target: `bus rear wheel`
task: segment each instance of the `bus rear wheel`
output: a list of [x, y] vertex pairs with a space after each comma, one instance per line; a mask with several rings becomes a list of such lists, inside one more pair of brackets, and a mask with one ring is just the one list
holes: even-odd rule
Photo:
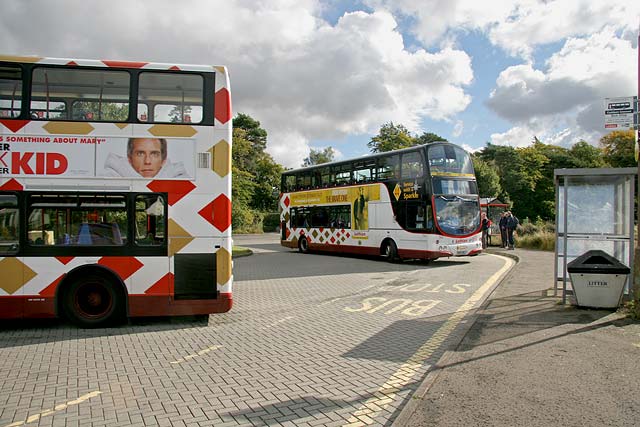
[[66, 317], [72, 322], [79, 326], [88, 328], [105, 326], [113, 323], [117, 320], [121, 320], [121, 316], [124, 300], [116, 289], [116, 285], [102, 276], [95, 274], [89, 274], [73, 282], [65, 292], [63, 298], [63, 306]]
[[298, 247], [300, 252], [305, 254], [309, 252], [309, 247], [307, 238], [305, 236], [301, 236], [301, 237], [298, 243]]
[[385, 259], [389, 262], [395, 262], [398, 260], [397, 251], [397, 247], [394, 241], [392, 240], [388, 240], [383, 246], [383, 248], [382, 253]]

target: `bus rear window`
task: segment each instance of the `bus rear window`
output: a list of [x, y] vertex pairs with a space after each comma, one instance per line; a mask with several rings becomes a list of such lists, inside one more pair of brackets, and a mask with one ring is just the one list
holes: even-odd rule
[[22, 95], [22, 91], [21, 68], [17, 66], [0, 66], [0, 118], [14, 118], [20, 115]]
[[201, 123], [203, 118], [203, 110], [204, 80], [202, 76], [194, 74], [150, 72], [142, 72], [139, 77], [138, 114], [138, 120], [144, 122], [177, 123]]
[[129, 112], [130, 74], [125, 71], [101, 70], [38, 67], [34, 69], [32, 78], [30, 115], [32, 119], [119, 122], [127, 121]]

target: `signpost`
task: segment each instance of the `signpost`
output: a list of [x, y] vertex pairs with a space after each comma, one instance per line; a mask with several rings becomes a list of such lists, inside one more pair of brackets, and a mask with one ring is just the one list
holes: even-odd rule
[[629, 129], [634, 128], [637, 123], [637, 96], [631, 97], [605, 98], [605, 129]]

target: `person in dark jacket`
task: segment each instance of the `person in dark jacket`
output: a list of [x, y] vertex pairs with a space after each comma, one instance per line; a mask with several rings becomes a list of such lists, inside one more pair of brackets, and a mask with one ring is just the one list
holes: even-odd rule
[[499, 225], [500, 232], [501, 236], [501, 246], [502, 248], [506, 248], [508, 244], [506, 226], [506, 212], [502, 212], [500, 216]]
[[490, 219], [487, 217], [485, 212], [481, 212], [481, 218], [482, 240], [482, 248], [485, 249], [488, 247], [489, 239], [490, 228], [492, 223]]
[[508, 244], [508, 248], [512, 250], [515, 249], [514, 234], [516, 229], [519, 224], [519, 220], [508, 210], [505, 216], [507, 218], [505, 223], [506, 227]]

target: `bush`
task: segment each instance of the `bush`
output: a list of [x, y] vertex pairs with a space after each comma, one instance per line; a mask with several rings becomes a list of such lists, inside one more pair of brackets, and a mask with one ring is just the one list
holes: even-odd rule
[[280, 223], [280, 214], [276, 212], [277, 213], [265, 213], [263, 217], [263, 232], [275, 232], [279, 231]]
[[232, 224], [234, 233], [241, 234], [257, 234], [263, 232], [263, 214], [259, 212], [246, 207], [232, 205]]
[[533, 233], [527, 234], [517, 234], [515, 239], [517, 247], [542, 250], [551, 251], [555, 250], [555, 233], [551, 233], [546, 231], [538, 231]]

